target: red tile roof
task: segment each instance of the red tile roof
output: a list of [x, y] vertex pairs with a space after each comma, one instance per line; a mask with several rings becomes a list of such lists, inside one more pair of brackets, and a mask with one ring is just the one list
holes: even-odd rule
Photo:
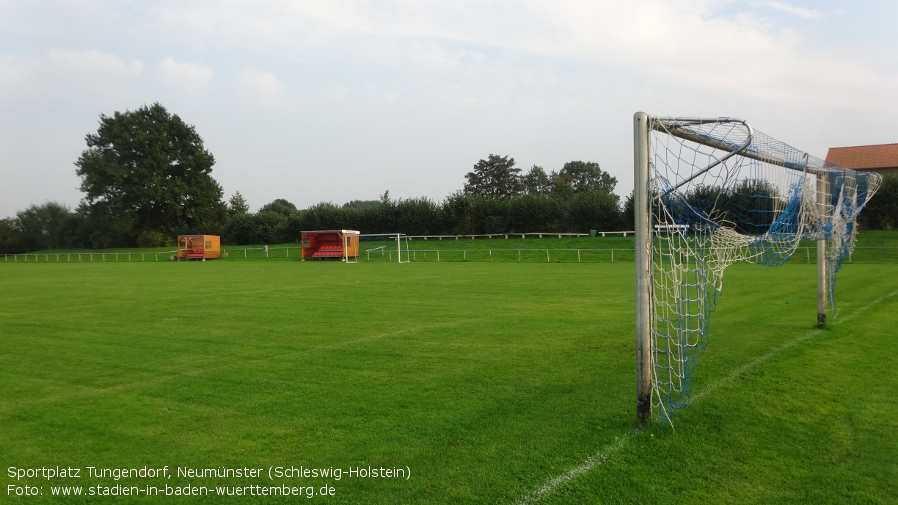
[[864, 170], [868, 169], [887, 168], [894, 168], [898, 167], [898, 143], [887, 144], [860, 146], [829, 148], [825, 161], [830, 162], [845, 168], [858, 169]]

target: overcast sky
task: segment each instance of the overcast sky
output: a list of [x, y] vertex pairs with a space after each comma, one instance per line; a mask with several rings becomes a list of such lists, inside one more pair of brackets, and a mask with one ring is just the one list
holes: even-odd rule
[[550, 172], [573, 160], [594, 161], [618, 180], [617, 193], [623, 197], [632, 190], [632, 117], [637, 110], [660, 116], [733, 116], [747, 119], [754, 127], [823, 159], [829, 147], [898, 142], [898, 5], [897, 1], [555, 0], [348, 1], [298, 0], [206, 1], [0, 0], [0, 217], [11, 217], [33, 204], [60, 202], [74, 209], [82, 198], [74, 163], [86, 147], [84, 135], [97, 132], [100, 117], [158, 102], [196, 129], [216, 161], [212, 175], [223, 188], [226, 200], [239, 190], [253, 209], [283, 197], [302, 209], [317, 203], [376, 199], [388, 189], [393, 199], [427, 197], [437, 202], [464, 186], [464, 175], [489, 154], [512, 156], [524, 173], [535, 164]]

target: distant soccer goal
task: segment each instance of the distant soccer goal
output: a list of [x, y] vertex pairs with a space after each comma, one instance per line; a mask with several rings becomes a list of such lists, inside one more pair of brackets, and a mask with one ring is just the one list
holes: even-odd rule
[[405, 233], [394, 233], [370, 234], [361, 234], [359, 239], [360, 241], [360, 257], [362, 261], [384, 261], [402, 263], [410, 263], [409, 248], [409, 238]]
[[785, 263], [797, 249], [801, 239], [817, 241], [817, 324], [825, 328], [827, 310], [834, 308], [834, 284], [840, 265], [854, 248], [857, 215], [880, 185], [881, 175], [836, 167], [752, 128], [745, 120], [730, 118], [678, 118], [652, 117], [640, 112], [634, 115], [634, 135], [637, 327], [637, 417], [642, 423], [654, 418], [668, 419], [689, 402], [691, 378], [698, 359], [709, 342], [710, 317], [722, 288], [723, 270], [737, 260], [774, 267]]

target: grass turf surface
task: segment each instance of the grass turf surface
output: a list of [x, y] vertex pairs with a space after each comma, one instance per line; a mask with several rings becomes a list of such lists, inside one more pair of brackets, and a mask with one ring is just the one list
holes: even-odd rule
[[[898, 494], [897, 380], [889, 371], [896, 352], [896, 265], [846, 265], [836, 295], [841, 311], [828, 332], [815, 331], [814, 265], [789, 265], [773, 270], [739, 264], [726, 270], [723, 295], [711, 321], [712, 345], [698, 364], [695, 390], [700, 397], [675, 420], [676, 433], [663, 425], [636, 431], [632, 263], [594, 264], [458, 263], [369, 264], [224, 262], [3, 265], [0, 269], [0, 426], [1, 502], [53, 503], [53, 485], [214, 486], [332, 486], [335, 494], [316, 498], [327, 503], [588, 503], [678, 502], [751, 503], [886, 503]], [[159, 468], [399, 468], [411, 473], [410, 478], [266, 478], [77, 479], [11, 478], [7, 470], [44, 467]], [[68, 503], [166, 503], [171, 497], [64, 499]], [[42, 497], [18, 497], [7, 485], [41, 487]], [[288, 498], [244, 497], [231, 502], [286, 503]], [[177, 499], [182, 503], [211, 501], [209, 496]]]

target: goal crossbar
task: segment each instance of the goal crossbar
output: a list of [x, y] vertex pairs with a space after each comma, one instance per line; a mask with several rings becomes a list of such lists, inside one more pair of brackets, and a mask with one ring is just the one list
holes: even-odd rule
[[818, 244], [818, 327], [825, 328], [827, 307], [834, 308], [833, 289], [837, 270], [854, 248], [857, 215], [882, 182], [879, 174], [842, 169], [756, 130], [745, 120], [734, 118], [653, 117], [641, 112], [634, 114], [634, 220], [636, 243], [637, 418], [643, 423], [658, 416], [668, 419], [689, 402], [691, 374], [709, 339], [710, 316], [722, 287], [723, 270], [737, 260], [773, 267], [784, 264], [797, 249], [800, 240], [815, 240]]
[[[726, 117], [710, 119], [706, 118], [672, 118], [659, 118], [651, 125], [653, 129], [663, 132], [700, 144], [729, 153], [727, 157], [738, 154], [765, 163], [799, 171], [805, 171], [813, 173], [828, 173], [834, 170], [842, 170], [839, 166], [809, 155], [762, 133], [757, 131], [758, 136], [766, 137], [767, 147], [761, 150], [754, 138], [756, 133], [746, 120]], [[730, 141], [701, 134], [691, 127], [714, 123], [737, 123], [743, 125], [746, 130], [745, 140], [740, 143]], [[799, 159], [776, 156], [776, 152], [797, 154]]]

